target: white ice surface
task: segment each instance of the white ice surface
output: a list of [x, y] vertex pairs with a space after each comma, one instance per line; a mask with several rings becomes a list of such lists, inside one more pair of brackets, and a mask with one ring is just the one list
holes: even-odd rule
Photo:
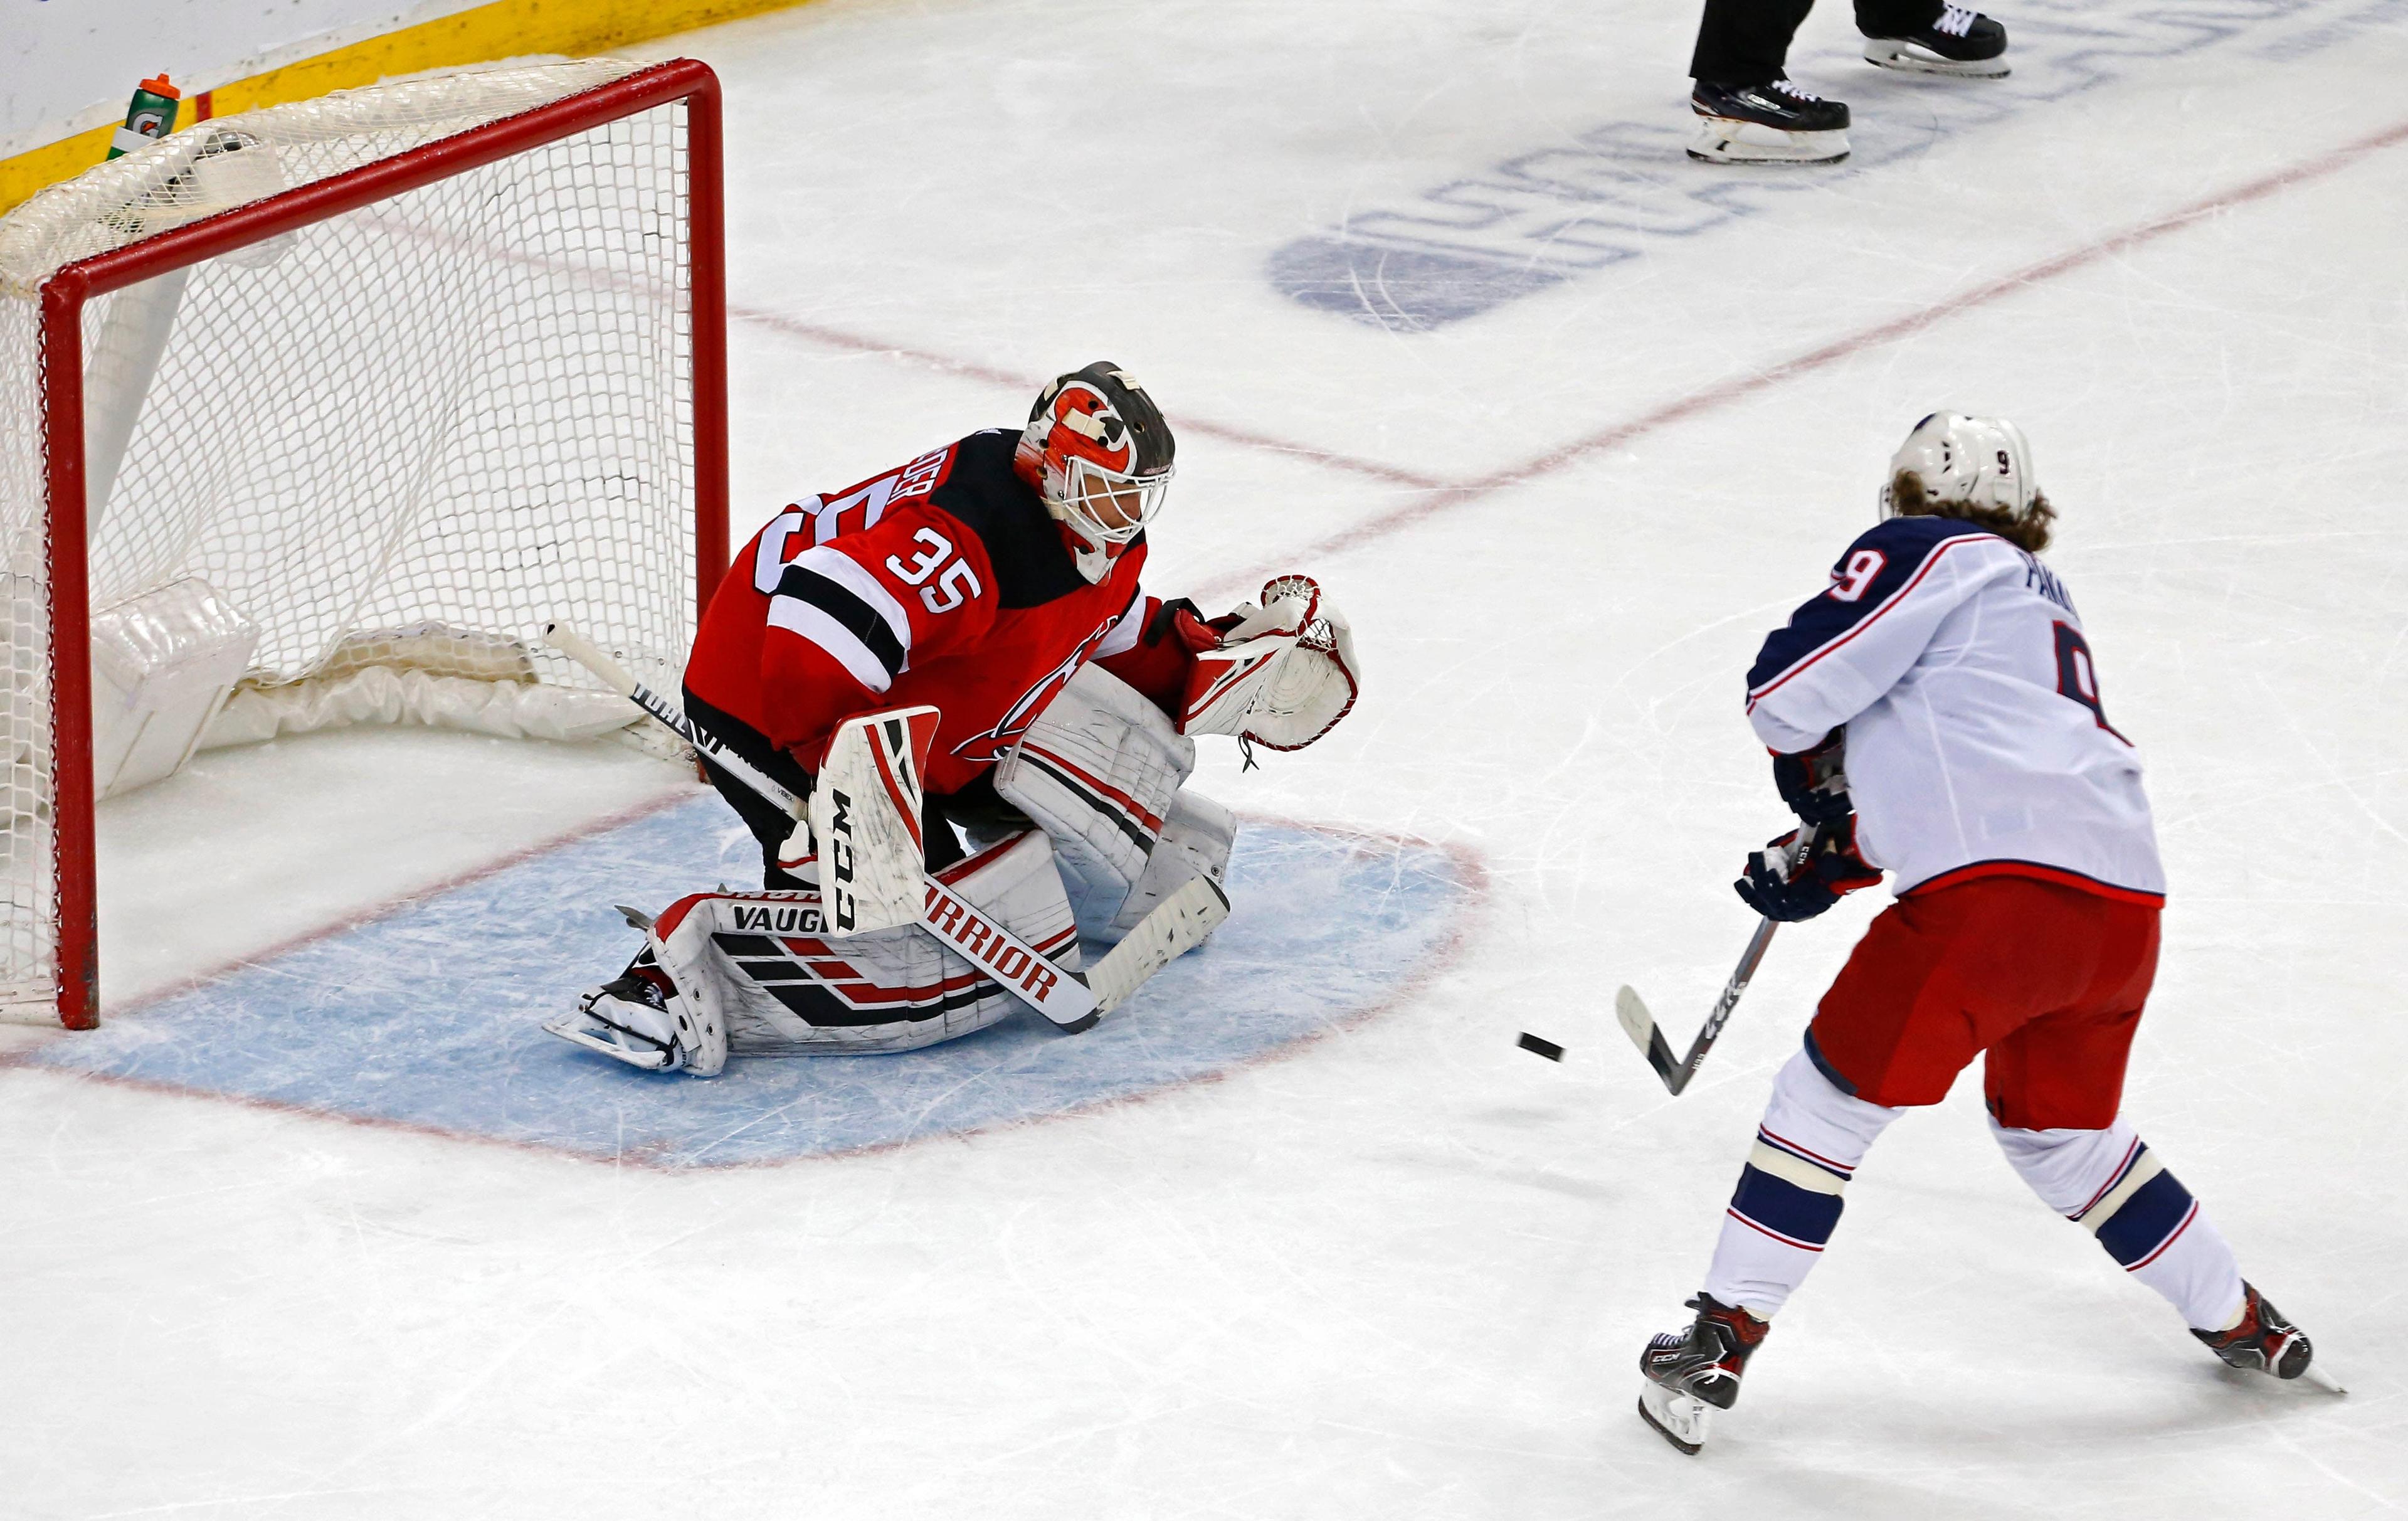
[[[0, 1086], [0, 1516], [1326, 1516], [2350, 1517], [2408, 1507], [2401, 1081], [2408, 1076], [2408, 140], [2321, 162], [2408, 116], [2408, 15], [2396, 5], [2228, 6], [2241, 36], [1979, 129], [1945, 130], [1942, 90], [1849, 64], [1844, 6], [1809, 21], [1794, 72], [1923, 146], [1867, 172], [1784, 188], [1754, 215], [1428, 333], [1391, 332], [1292, 304], [1265, 277], [1271, 250], [1615, 120], [1679, 126], [1691, 11], [1615, 0], [1246, 0], [1103, 7], [1057, 0], [836, 0], [677, 41], [728, 81], [738, 538], [794, 493], [845, 484], [972, 426], [1017, 420], [1035, 380], [1101, 353], [1147, 379], [1185, 443], [1154, 581], [1226, 597], [1325, 537], [1420, 503], [1428, 515], [1307, 563], [1351, 613], [1371, 676], [1359, 711], [1322, 745], [1244, 776], [1216, 749], [1201, 784], [1241, 809], [1422, 833], [1484, 852], [1494, 889], [1461, 960], [1412, 1002], [1289, 1060], [1100, 1114], [839, 1161], [698, 1177], [612, 1169], [7, 1069]], [[2126, 1096], [2128, 1113], [2354, 1391], [2339, 1401], [2222, 1374], [2159, 1303], [2020, 1190], [1966, 1094], [1896, 1126], [1865, 1166], [1831, 1254], [1788, 1311], [1705, 1458], [1681, 1459], [1630, 1414], [1637, 1346], [1682, 1317], [1768, 1083], [1874, 901], [1784, 934], [1699, 1083], [1668, 1102], [1612, 1025], [1612, 987], [1631, 980], [1675, 1023], [1704, 1007], [1749, 929], [1728, 869], [1781, 822], [1736, 698], [1755, 644], [1868, 519], [1881, 461], [1914, 417], [1942, 404], [2017, 418], [2066, 521], [2055, 561], [2085, 611], [2116, 725], [2144, 746], [2172, 888], [2164, 966]], [[425, 735], [341, 736], [219, 756], [104, 819], [107, 991], [124, 999], [640, 802], [675, 781], [637, 756]], [[2028, 282], [1800, 370], [1772, 368], [2028, 270]], [[2319, 170], [2141, 242], [2100, 242], [2270, 175]], [[1530, 468], [1685, 396], [1733, 395]], [[1512, 1049], [1523, 1027], [1570, 1046], [1560, 1069]]]

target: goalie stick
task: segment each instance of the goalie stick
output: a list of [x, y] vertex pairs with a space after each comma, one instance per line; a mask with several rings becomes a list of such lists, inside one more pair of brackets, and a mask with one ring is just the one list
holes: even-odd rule
[[[933, 877], [924, 878], [925, 893], [918, 925], [984, 972], [1002, 988], [1070, 1034], [1090, 1028], [1176, 957], [1199, 944], [1228, 916], [1229, 901], [1217, 883], [1199, 874], [1166, 897], [1085, 973], [1064, 971], [1026, 942], [968, 904]], [[598, 677], [756, 794], [801, 821], [808, 818], [807, 803], [695, 725], [677, 704], [652, 691], [578, 632], [553, 621], [545, 625], [544, 641]]]
[[[1634, 988], [1627, 984], [1619, 987], [1615, 1001], [1616, 1020], [1641, 1051], [1671, 1096], [1678, 1096], [1693, 1079], [1753, 978], [1779, 925], [1767, 917], [1759, 924], [1685, 1057], [1676, 1062], [1661, 1029]], [[1787, 855], [1787, 871], [1795, 871], [1811, 852], [1818, 830], [1812, 826], [1802, 830]]]

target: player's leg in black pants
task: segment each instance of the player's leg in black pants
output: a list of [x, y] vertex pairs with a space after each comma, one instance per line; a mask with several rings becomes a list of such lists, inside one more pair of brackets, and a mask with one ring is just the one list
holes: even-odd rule
[[1856, 0], [1855, 12], [1857, 28], [1866, 37], [1899, 37], [1910, 36], [1933, 26], [1943, 13], [1942, 0]]
[[1845, 132], [1851, 122], [1847, 107], [1789, 81], [1784, 68], [1787, 50], [1813, 0], [1706, 0], [1690, 70], [1696, 83], [1689, 105], [1699, 121], [1698, 134], [1686, 150], [1690, 157], [1707, 162], [1744, 164], [1823, 164], [1845, 159], [1849, 151]]
[[[1786, 52], [1813, 0], [1706, 0], [1690, 71], [1693, 79], [1725, 85], [1759, 85], [1784, 77]], [[1942, 14], [1942, 0], [1855, 0], [1855, 16], [1859, 32], [1870, 37], [1905, 36], [1932, 26]]]
[[[1812, 7], [1813, 0], [1706, 0], [1689, 75], [1696, 80], [1723, 85], [1756, 85], [1784, 77], [1786, 52], [1794, 36]], [[1939, 0], [1931, 0], [1935, 15]]]

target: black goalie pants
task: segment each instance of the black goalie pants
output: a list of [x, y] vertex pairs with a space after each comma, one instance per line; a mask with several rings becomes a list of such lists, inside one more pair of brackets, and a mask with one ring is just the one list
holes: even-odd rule
[[[1784, 76], [1786, 55], [1791, 40], [1811, 8], [1813, 0], [1707, 0], [1690, 70], [1692, 79], [1725, 85], [1761, 84]], [[1942, 0], [1856, 0], [1855, 11], [1857, 29], [1867, 36], [1896, 36], [1929, 26], [1942, 14]]]
[[[686, 713], [697, 727], [732, 753], [796, 795], [807, 797], [814, 782], [810, 773], [758, 730], [708, 703], [688, 689], [683, 694]], [[999, 811], [1025, 826], [1028, 823], [995, 797], [990, 771], [957, 794], [926, 796], [924, 801], [924, 863], [931, 872], [962, 859], [965, 853], [949, 821], [958, 819], [967, 825], [987, 825]], [[763, 885], [767, 891], [796, 891], [807, 884], [779, 868], [778, 856], [795, 824], [783, 811], [705, 756], [701, 760], [703, 773], [759, 840], [763, 860]]]

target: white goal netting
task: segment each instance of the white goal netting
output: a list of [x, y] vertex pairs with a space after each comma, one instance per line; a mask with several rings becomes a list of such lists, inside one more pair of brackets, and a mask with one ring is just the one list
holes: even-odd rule
[[[227, 208], [294, 193], [624, 79], [641, 65], [603, 60], [480, 70], [380, 86], [203, 122], [38, 194], [0, 221], [0, 526], [6, 530], [7, 686], [0, 717], [0, 1002], [47, 1012], [59, 976], [59, 854], [89, 850], [89, 821], [60, 820], [52, 782], [54, 661], [93, 662], [103, 793], [145, 739], [111, 730], [181, 668], [232, 661], [241, 684], [190, 721], [195, 744], [234, 742], [347, 718], [407, 718], [573, 738], [622, 725], [633, 710], [538, 641], [545, 621], [562, 617], [672, 691], [692, 633], [695, 544], [695, 380], [687, 102], [675, 100], [580, 124], [573, 133], [85, 302], [78, 353], [45, 352], [44, 285], [76, 260], [132, 248]], [[46, 409], [46, 366], [79, 367], [90, 625], [55, 627], [49, 573], [64, 530], [48, 499], [46, 462], [64, 436]]]

